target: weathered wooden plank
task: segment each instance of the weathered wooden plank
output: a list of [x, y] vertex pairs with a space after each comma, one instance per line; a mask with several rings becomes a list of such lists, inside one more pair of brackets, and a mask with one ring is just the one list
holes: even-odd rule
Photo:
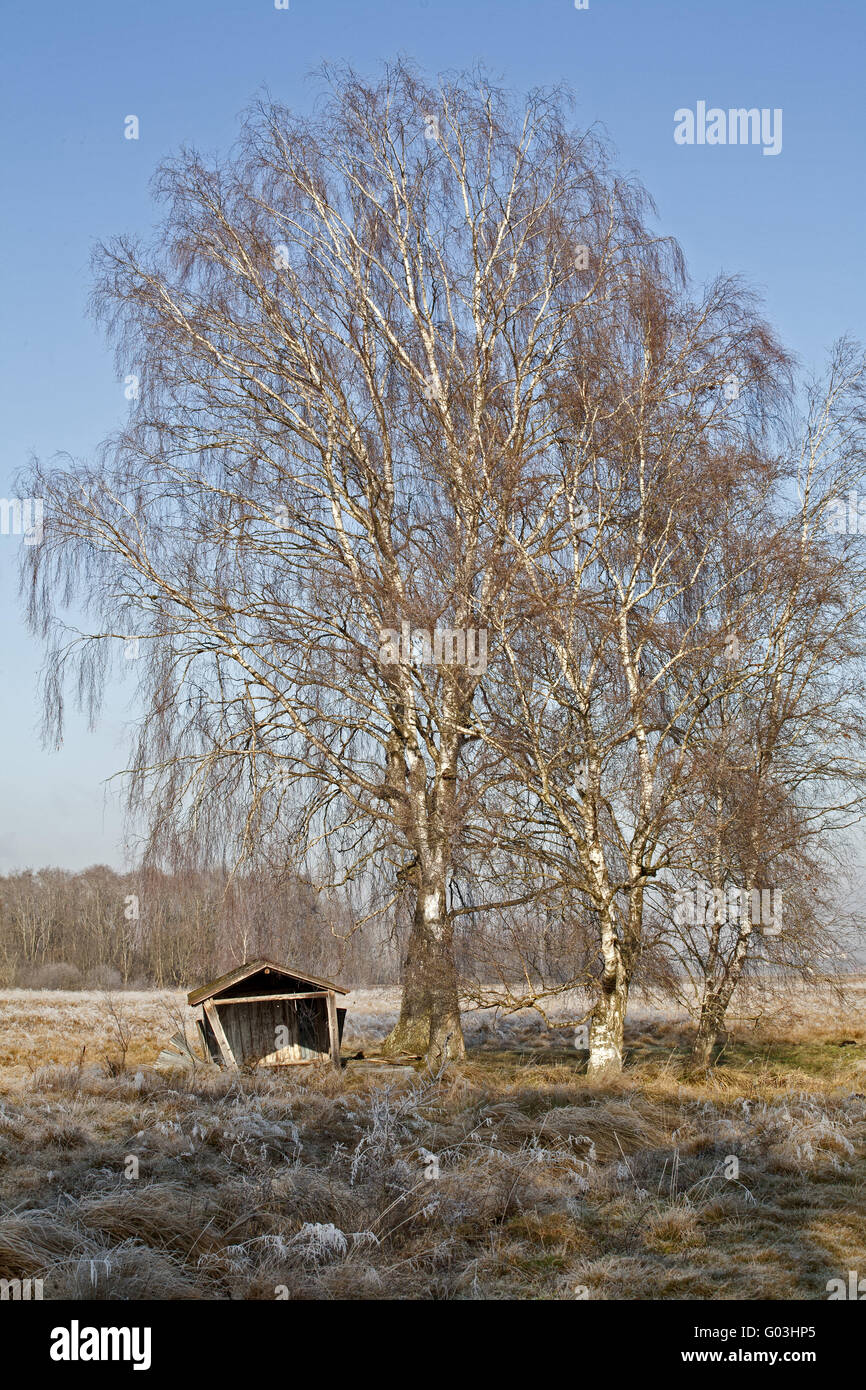
[[298, 1061], [307, 1061], [314, 1060], [310, 1055], [306, 1042], [307, 1037], [306, 1012], [306, 1004], [297, 1001], [292, 1005], [296, 1021], [296, 1050], [295, 1054]]
[[[242, 1041], [239, 1030], [237, 1014], [233, 1012], [221, 1017], [223, 1029], [230, 1048], [237, 1064], [242, 1066], [244, 1059]], [[215, 1003], [213, 1007], [218, 1007]]]
[[196, 1019], [196, 1024], [204, 1049], [204, 1056], [206, 1060], [213, 1056], [213, 1050], [209, 1042], [207, 1031], [204, 1024], [201, 1019]]
[[211, 1000], [206, 1000], [202, 1005], [212, 1028], [221, 1052], [227, 1065], [236, 1069], [238, 1066], [224, 1030], [215, 1005]]
[[324, 1059], [319, 1056], [276, 1062], [263, 1059], [262, 1065], [275, 1066], [321, 1066], [323, 1062], [328, 1060], [326, 1055]]
[[164, 1050], [177, 1052], [183, 1055], [191, 1057], [196, 1060], [199, 1060], [195, 1052], [193, 1045], [183, 1032], [177, 1031], [164, 1046]]
[[336, 1069], [340, 1071], [340, 1036], [336, 1006], [336, 995], [332, 992], [328, 992], [327, 998], [328, 1026], [330, 1045], [331, 1060]]
[[293, 1005], [297, 1020], [297, 1057], [304, 1060], [314, 1060], [309, 1045], [310, 1039], [310, 1030], [309, 1007], [306, 1001], [298, 1001]]
[[205, 1042], [206, 1048], [206, 1054], [209, 1059], [218, 1064], [224, 1065], [224, 1061], [217, 1040], [210, 1023], [206, 1016], [202, 1020], [198, 1020], [198, 1024]]
[[275, 974], [288, 979], [315, 985], [324, 990], [331, 989], [342, 995], [350, 992], [333, 982], [310, 975], [291, 966], [284, 966], [263, 957], [244, 964], [210, 982], [190, 992], [187, 997], [188, 1002], [192, 1007], [202, 1003], [204, 999], [219, 995], [221, 991], [257, 974], [261, 973], [265, 975]]
[[235, 1020], [240, 1042], [241, 1052], [245, 1063], [257, 1061], [261, 1054], [258, 1044], [257, 1031], [254, 1027], [254, 1012], [252, 1008], [246, 1008], [238, 1012], [232, 1011], [230, 1016]]
[[[330, 1020], [326, 1001], [324, 1006], [319, 1009], [317, 1024], [317, 1047], [324, 1060], [330, 1054]], [[339, 1030], [338, 1031], [338, 1047], [340, 1039]]]
[[286, 1043], [281, 1044], [278, 1035], [280, 1028], [287, 1029], [287, 1041], [290, 1041], [289, 1019], [285, 1004], [278, 1001], [254, 1007], [257, 1018], [259, 1046], [259, 1056], [263, 1059], [272, 1056], [279, 1058], [286, 1048]]
[[255, 1006], [250, 1006], [236, 1013], [232, 1012], [231, 1016], [239, 1018], [240, 1031], [242, 1035], [245, 1060], [257, 1062], [262, 1054], [260, 1045], [261, 1041]]
[[161, 1068], [173, 1068], [191, 1070], [194, 1064], [194, 1060], [191, 1055], [187, 1053], [183, 1054], [177, 1051], [164, 1049], [157, 1057], [155, 1065]]
[[386, 1063], [348, 1059], [346, 1065], [349, 1072], [379, 1077], [386, 1081], [397, 1079], [414, 1080], [418, 1074], [414, 1067], [390, 1062]]
[[268, 1009], [264, 1006], [259, 1004], [251, 1004], [241, 1012], [240, 1016], [245, 1026], [247, 1035], [247, 1046], [250, 1059], [254, 1058], [258, 1061], [269, 1052], [273, 1050], [273, 1044], [266, 1035]]
[[216, 1001], [222, 1007], [223, 1005], [268, 1003], [272, 1001], [303, 1000], [327, 997], [329, 991], [312, 991], [297, 993], [278, 993], [262, 995], [235, 996], [220, 998]]

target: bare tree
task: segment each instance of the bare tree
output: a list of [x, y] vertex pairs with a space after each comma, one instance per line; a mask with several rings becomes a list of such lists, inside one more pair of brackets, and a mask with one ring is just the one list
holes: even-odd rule
[[[120, 368], [141, 381], [129, 424], [92, 466], [36, 467], [24, 486], [45, 500], [47, 522], [28, 577], [30, 620], [48, 641], [47, 729], [60, 738], [67, 674], [95, 714], [113, 658], [133, 644], [142, 715], [130, 768], [130, 807], [149, 825], [148, 854], [183, 860], [282, 854], [322, 890], [391, 882], [384, 904], [367, 886], [359, 895], [356, 928], [407, 890], [414, 898], [401, 1015], [389, 1044], [436, 1059], [463, 1054], [447, 883], [467, 815], [482, 802], [491, 750], [474, 732], [479, 689], [498, 654], [485, 638], [509, 633], [509, 585], [548, 544], [543, 528], [524, 533], [515, 551], [513, 516], [546, 507], [564, 408], [594, 317], [607, 321], [640, 266], [648, 284], [661, 253], [643, 227], [643, 192], [614, 178], [599, 140], [567, 131], [558, 94], [534, 93], [520, 112], [481, 78], [428, 87], [402, 63], [371, 86], [349, 72], [328, 73], [329, 97], [314, 120], [302, 120], [276, 104], [259, 104], [246, 121], [236, 156], [215, 165], [190, 152], [164, 167], [156, 183], [168, 213], [153, 251], [121, 239], [100, 253], [97, 307], [116, 335]], [[76, 598], [92, 615], [89, 632], [64, 624], [65, 605]]]
[[[563, 401], [559, 487], [550, 491], [543, 527], [548, 544], [533, 555], [524, 541], [538, 521], [523, 514], [510, 535], [520, 562], [526, 621], [500, 634], [503, 680], [484, 689], [492, 710], [479, 732], [510, 764], [512, 820], [541, 870], [544, 890], [557, 881], [571, 900], [586, 902], [595, 936], [594, 963], [583, 982], [592, 992], [589, 1070], [596, 1074], [620, 1069], [629, 986], [641, 957], [645, 897], [675, 859], [682, 828], [678, 810], [703, 712], [726, 688], [707, 673], [714, 653], [724, 649], [730, 613], [742, 603], [739, 567], [727, 571], [719, 561], [734, 536], [751, 536], [782, 476], [782, 465], [761, 445], [773, 412], [784, 400], [788, 361], [737, 283], [721, 279], [693, 301], [672, 269], [667, 275], [635, 275], [606, 323], [593, 323], [571, 391]], [[739, 564], [755, 576], [761, 565], [754, 546], [743, 546]], [[748, 602], [757, 602], [758, 579], [748, 587]]]
[[753, 534], [760, 564], [743, 567], [740, 554], [729, 548], [721, 557], [729, 576], [737, 572], [740, 596], [727, 647], [706, 676], [722, 693], [700, 713], [693, 749], [693, 768], [681, 814], [689, 827], [684, 882], [697, 875], [676, 916], [679, 963], [698, 988], [698, 1024], [693, 1053], [697, 1066], [707, 1066], [733, 996], [750, 965], [778, 980], [779, 972], [829, 976], [839, 967], [846, 931], [856, 917], [841, 902], [850, 871], [850, 830], [862, 817], [866, 792], [864, 657], [866, 653], [866, 558], [858, 525], [839, 527], [840, 506], [846, 513], [866, 466], [866, 361], [853, 344], [842, 340], [834, 350], [824, 380], [809, 386], [800, 435], [789, 447], [797, 497], [778, 498], [778, 509]]

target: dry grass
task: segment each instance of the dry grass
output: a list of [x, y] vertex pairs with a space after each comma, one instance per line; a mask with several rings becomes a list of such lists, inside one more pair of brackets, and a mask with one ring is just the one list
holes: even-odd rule
[[[766, 1027], [735, 1037], [708, 1078], [688, 1077], [683, 1021], [635, 1009], [628, 1068], [616, 1085], [591, 1085], [567, 1037], [521, 1016], [497, 1025], [488, 1015], [469, 1018], [470, 1060], [448, 1076], [391, 1083], [353, 1072], [259, 1073], [231, 1077], [208, 1067], [191, 1073], [154, 1071], [153, 1060], [184, 1011], [177, 995], [127, 994], [116, 999], [134, 1028], [125, 1070], [118, 1072], [114, 1028], [99, 995], [13, 991], [0, 995], [4, 1024], [0, 1069], [0, 1278], [42, 1277], [46, 1299], [405, 1298], [826, 1299], [826, 1281], [863, 1266], [866, 1222], [862, 1191], [866, 1165], [866, 1036], [855, 1018], [802, 1018], [784, 1032]], [[346, 1050], [385, 1031], [395, 1000], [370, 994], [351, 1002]]]

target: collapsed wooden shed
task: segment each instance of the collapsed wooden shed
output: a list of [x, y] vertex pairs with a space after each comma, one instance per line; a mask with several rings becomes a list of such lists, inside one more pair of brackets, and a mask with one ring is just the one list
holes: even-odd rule
[[247, 1065], [282, 1066], [329, 1062], [340, 1068], [340, 1048], [346, 1009], [337, 1007], [337, 995], [345, 995], [348, 991], [330, 981], [319, 979], [266, 959], [256, 959], [187, 994], [190, 1006], [202, 1006], [203, 1016], [198, 1025], [209, 1057], [218, 1063], [234, 1068]]

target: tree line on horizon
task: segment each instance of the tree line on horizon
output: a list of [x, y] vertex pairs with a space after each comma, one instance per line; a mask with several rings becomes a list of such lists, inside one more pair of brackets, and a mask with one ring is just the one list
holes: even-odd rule
[[226, 869], [169, 873], [154, 870], [118, 872], [105, 865], [93, 865], [77, 872], [54, 867], [0, 874], [0, 986], [57, 989], [191, 989], [252, 958], [267, 957], [358, 988], [395, 984], [399, 978], [399, 947], [393, 933], [382, 931], [374, 942], [352, 934], [350, 916], [336, 905], [323, 903], [309, 886], [299, 881], [278, 881], [264, 874], [231, 876]]

